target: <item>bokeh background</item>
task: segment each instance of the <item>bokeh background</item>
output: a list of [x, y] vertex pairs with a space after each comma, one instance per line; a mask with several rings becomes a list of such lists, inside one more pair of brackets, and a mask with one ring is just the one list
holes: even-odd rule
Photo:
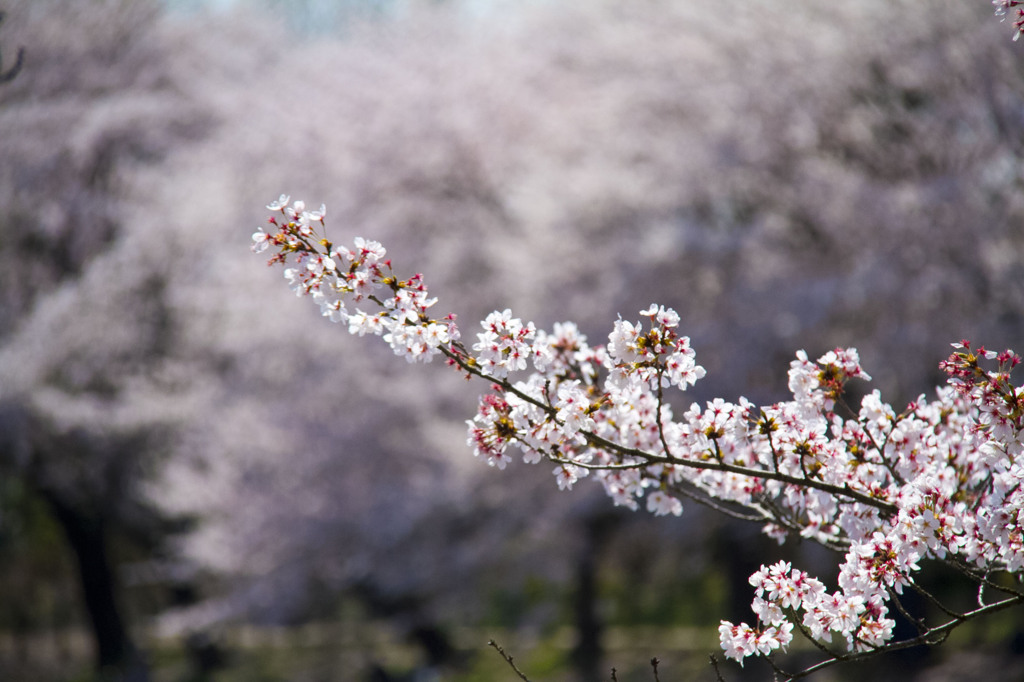
[[[559, 492], [546, 466], [491, 470], [464, 445], [479, 390], [440, 365], [409, 366], [373, 340], [347, 337], [249, 251], [249, 236], [267, 215], [262, 206], [283, 192], [328, 207], [328, 230], [335, 242], [362, 236], [384, 241], [401, 273], [423, 272], [442, 309], [457, 313], [467, 336], [486, 312], [507, 307], [542, 326], [574, 319], [594, 343], [652, 301], [677, 308], [708, 375], [686, 399], [784, 399], [788, 362], [799, 348], [814, 356], [836, 346], [856, 346], [882, 395], [899, 407], [942, 381], [936, 365], [962, 337], [999, 349], [1024, 342], [1024, 50], [984, 0], [768, 0], [750, 5], [709, 0], [474, 0], [153, 0], [3, 0], [0, 53], [5, 71], [24, 47], [22, 71], [0, 87], [0, 679], [51, 682], [113, 680], [176, 682], [512, 680], [516, 675], [486, 644], [496, 639], [533, 680], [647, 680], [656, 655], [661, 680], [712, 680], [719, 619], [750, 620], [748, 575], [762, 563], [786, 556], [828, 580], [835, 557], [797, 543], [779, 547], [747, 528], [692, 505], [676, 520], [617, 510], [595, 485]], [[1024, 617], [1011, 613], [959, 633], [942, 650], [918, 651], [815, 678], [901, 680], [1022, 679]], [[755, 662], [721, 669], [727, 680], [769, 678]], [[788, 663], [813, 661], [813, 651], [796, 648]]]

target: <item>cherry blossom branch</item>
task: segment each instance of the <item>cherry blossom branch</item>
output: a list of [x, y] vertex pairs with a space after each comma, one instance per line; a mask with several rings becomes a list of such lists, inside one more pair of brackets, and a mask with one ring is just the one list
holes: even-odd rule
[[1024, 34], [1024, 8], [1021, 8], [1024, 4], [1021, 0], [991, 0], [996, 8], [995, 12], [1003, 21], [1011, 10], [1016, 20], [1011, 23], [1014, 29], [1013, 40], [1016, 41]]
[[939, 626], [934, 627], [915, 637], [897, 642], [888, 643], [885, 647], [846, 655], [834, 655], [829, 659], [822, 661], [796, 673], [779, 672], [785, 676], [782, 682], [803, 678], [839, 663], [859, 661], [882, 654], [924, 645], [939, 645], [951, 634], [953, 630], [968, 621], [982, 616], [991, 614], [1024, 603], [1024, 596], [1007, 598], [1008, 599], [966, 613]]
[[[895, 505], [851, 488], [847, 485], [837, 486], [808, 478], [794, 476], [774, 471], [739, 466], [717, 461], [705, 461], [680, 458], [669, 454], [661, 455], [621, 445], [589, 431], [580, 431], [591, 445], [628, 457], [642, 459], [648, 464], [671, 464], [690, 468], [717, 471], [782, 482], [797, 486], [811, 488], [849, 499], [878, 509], [886, 514], [893, 514], [898, 509]], [[543, 410], [556, 419], [557, 410], [552, 406], [537, 399], [518, 389], [504, 378], [498, 378], [486, 373], [474, 364], [466, 360], [464, 355], [442, 347], [441, 352], [463, 370], [500, 387], [504, 391], [512, 394], [522, 400]], [[585, 468], [596, 469], [634, 468], [636, 464], [618, 465], [577, 465]], [[664, 441], [663, 427], [658, 416], [659, 437]], [[658, 405], [660, 415], [661, 401]]]
[[[781, 540], [795, 533], [843, 554], [836, 591], [784, 561], [763, 567], [750, 577], [756, 626], [721, 621], [719, 638], [726, 657], [742, 663], [747, 656], [762, 655], [781, 674], [772, 657], [789, 646], [795, 628], [830, 658], [786, 679], [801, 677], [832, 664], [942, 640], [962, 622], [1024, 602], [1024, 594], [990, 579], [995, 572], [1020, 578], [1024, 565], [1024, 388], [1011, 384], [1010, 373], [1021, 359], [1010, 350], [998, 354], [961, 342], [940, 366], [950, 377], [932, 401], [918, 400], [898, 414], [875, 391], [863, 397], [858, 410], [845, 401], [845, 385], [852, 379], [869, 380], [854, 349], [834, 349], [813, 362], [800, 350], [787, 373], [793, 399], [763, 407], [715, 399], [675, 417], [665, 389], [685, 390], [704, 376], [674, 311], [657, 304], [639, 312], [649, 323], [616, 320], [606, 346], [591, 347], [573, 323], [560, 323], [551, 334], [512, 316], [510, 310], [488, 314], [472, 347], [464, 343], [454, 315], [438, 319], [428, 313], [437, 300], [429, 296], [421, 274], [398, 280], [381, 244], [356, 237], [353, 248], [337, 246], [317, 234], [326, 210], [312, 211], [284, 196], [268, 206], [275, 231], [254, 233], [254, 251], [276, 248], [270, 263], [285, 265], [284, 274], [297, 294], [311, 296], [327, 318], [346, 325], [351, 334], [379, 336], [408, 361], [428, 362], [438, 354], [460, 372], [491, 384], [466, 432], [474, 454], [503, 470], [510, 460], [509, 445], [516, 445], [527, 463], [551, 460], [559, 487], [569, 489], [580, 477], [593, 473], [616, 504], [636, 509], [643, 497], [651, 513], [680, 515], [684, 496], [739, 518], [764, 522], [764, 532]], [[925, 559], [949, 565], [979, 584], [979, 608], [963, 615], [945, 607], [913, 580]], [[951, 620], [932, 628], [905, 608], [899, 598], [905, 585], [917, 591]], [[917, 625], [919, 637], [894, 642], [890, 608]], [[983, 604], [986, 586], [1011, 596], [994, 604]], [[824, 645], [837, 635], [846, 642], [847, 654]], [[377, 307], [373, 312], [349, 308], [365, 301]], [[995, 359], [995, 372], [982, 366]]]
[[619, 445], [595, 434], [582, 432], [591, 444], [628, 456], [642, 459], [651, 464], [671, 464], [692, 468], [737, 474], [753, 478], [772, 480], [822, 491], [841, 497], [845, 497], [868, 506], [874, 507], [887, 514], [895, 513], [898, 509], [895, 505], [850, 488], [847, 484], [841, 487], [804, 477], [799, 477], [777, 472], [734, 465], [719, 461], [705, 461], [680, 458], [667, 455], [659, 455]]

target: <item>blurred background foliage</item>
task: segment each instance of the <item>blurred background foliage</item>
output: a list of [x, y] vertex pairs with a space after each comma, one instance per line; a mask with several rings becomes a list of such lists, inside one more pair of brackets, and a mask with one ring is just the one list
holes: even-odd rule
[[[383, 240], [402, 273], [424, 272], [441, 308], [458, 313], [466, 335], [490, 309], [508, 307], [543, 326], [571, 318], [597, 343], [618, 313], [628, 318], [653, 301], [676, 307], [709, 375], [687, 398], [783, 399], [787, 364], [795, 351], [856, 345], [882, 394], [898, 406], [935, 386], [948, 343], [965, 337], [998, 349], [1024, 341], [1024, 54], [983, 1], [763, 2], [749, 9], [707, 1], [264, 0], [257, 2], [198, 0], [6, 0], [0, 51], [8, 67], [19, 45], [27, 50], [23, 69], [0, 95], [0, 680], [502, 680], [514, 675], [485, 643], [496, 638], [535, 680], [597, 679], [650, 680], [649, 658], [661, 658], [661, 680], [714, 679], [707, 662], [719, 618], [749, 619], [750, 572], [785, 555], [826, 579], [834, 557], [796, 543], [782, 547], [691, 504], [680, 520], [618, 510], [585, 480], [571, 494], [558, 493], [545, 466], [495, 472], [470, 456], [463, 431], [479, 390], [439, 367], [414, 367], [322, 320], [248, 250], [249, 236], [279, 192], [328, 206], [328, 230], [337, 242], [359, 235]], [[916, 652], [820, 679], [966, 679], [981, 670], [1020, 669], [1022, 616], [1013, 613], [962, 632], [944, 651]], [[757, 664], [727, 670], [727, 679], [767, 679]], [[934, 589], [957, 595], [957, 581], [940, 576]]]

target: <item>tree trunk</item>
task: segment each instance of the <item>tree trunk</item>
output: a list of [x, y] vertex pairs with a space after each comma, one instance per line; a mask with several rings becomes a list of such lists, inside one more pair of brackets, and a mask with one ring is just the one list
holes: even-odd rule
[[572, 660], [578, 680], [588, 682], [607, 678], [603, 660], [604, 652], [602, 643], [603, 625], [598, 609], [599, 602], [598, 573], [600, 556], [616, 520], [614, 515], [598, 514], [584, 522], [584, 541], [576, 565], [576, 589], [573, 600], [577, 640], [572, 653]]
[[572, 656], [577, 675], [581, 682], [587, 682], [599, 679], [603, 654], [603, 649], [601, 641], [602, 625], [597, 610], [598, 595], [596, 575], [596, 549], [593, 542], [588, 541], [585, 549], [577, 564], [577, 581], [574, 605], [577, 635], [577, 640]]
[[43, 494], [62, 529], [76, 557], [82, 594], [93, 633], [96, 651], [96, 665], [101, 679], [119, 682], [148, 682], [148, 671], [126, 628], [117, 605], [115, 576], [110, 564], [107, 548], [108, 526], [101, 517], [80, 510], [60, 499], [58, 495], [44, 490]]

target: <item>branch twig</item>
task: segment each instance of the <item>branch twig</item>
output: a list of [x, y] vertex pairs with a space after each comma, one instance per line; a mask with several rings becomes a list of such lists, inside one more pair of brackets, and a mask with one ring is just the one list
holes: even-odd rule
[[709, 656], [710, 662], [715, 672], [716, 678], [716, 682], [725, 682], [720, 670], [718, 660], [716, 656], [712, 654]]
[[495, 649], [519, 677], [525, 682], [530, 682], [529, 678], [514, 664], [512, 657], [505, 652], [501, 646], [496, 643], [493, 639], [488, 641], [488, 645]]

